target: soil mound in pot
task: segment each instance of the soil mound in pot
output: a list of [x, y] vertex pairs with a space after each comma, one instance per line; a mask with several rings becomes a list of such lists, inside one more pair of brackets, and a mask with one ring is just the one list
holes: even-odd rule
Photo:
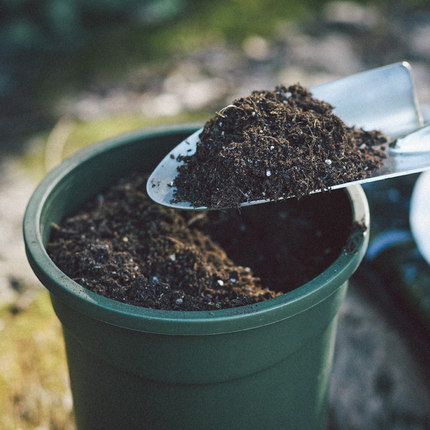
[[234, 210], [197, 213], [176, 211], [154, 204], [146, 194], [146, 177], [137, 174], [111, 187], [88, 203], [76, 214], [65, 220], [60, 227], [55, 225], [47, 249], [55, 264], [72, 279], [92, 291], [118, 301], [150, 308], [172, 310], [213, 310], [251, 304], [269, 299], [299, 286], [313, 278], [327, 268], [341, 252], [352, 227], [349, 202], [344, 192], [326, 193], [298, 200], [246, 208], [241, 211]]
[[386, 157], [385, 146], [387, 139], [381, 132], [363, 130], [348, 126], [332, 112], [333, 107], [327, 103], [313, 98], [310, 92], [298, 84], [289, 87], [279, 86], [273, 91], [255, 91], [248, 97], [238, 99], [220, 111], [205, 124], [195, 155], [179, 157], [186, 163], [178, 168], [178, 174], [174, 182], [175, 188], [174, 201], [190, 201], [195, 207], [204, 206], [213, 208], [234, 207], [243, 202], [261, 199], [275, 200], [295, 196], [299, 198], [319, 189], [326, 190], [337, 184], [366, 178], [372, 172], [378, 168]]

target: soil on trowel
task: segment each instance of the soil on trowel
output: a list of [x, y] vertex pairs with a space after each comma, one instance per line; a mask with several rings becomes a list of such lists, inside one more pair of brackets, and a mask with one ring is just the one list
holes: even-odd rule
[[178, 167], [178, 174], [174, 182], [174, 201], [189, 201], [194, 207], [204, 206], [212, 208], [234, 207], [244, 202], [261, 199], [274, 201], [294, 196], [300, 198], [316, 190], [326, 190], [337, 184], [366, 178], [381, 165], [386, 155], [387, 138], [379, 131], [368, 131], [348, 126], [333, 113], [333, 107], [329, 104], [314, 98], [308, 90], [299, 85], [292, 85], [287, 88], [283, 86], [276, 87], [274, 91], [255, 91], [248, 97], [238, 99], [220, 111], [204, 125], [195, 155], [178, 157], [186, 163]]
[[297, 200], [235, 210], [194, 213], [177, 211], [154, 204], [146, 194], [146, 176], [135, 174], [106, 190], [81, 208], [79, 212], [63, 221], [61, 226], [53, 225], [51, 237], [47, 249], [54, 262], [65, 274], [89, 290], [118, 301], [149, 308], [172, 310], [214, 310], [252, 304], [269, 299], [302, 285], [326, 269], [341, 253], [351, 230], [350, 206], [345, 193], [335, 191]]

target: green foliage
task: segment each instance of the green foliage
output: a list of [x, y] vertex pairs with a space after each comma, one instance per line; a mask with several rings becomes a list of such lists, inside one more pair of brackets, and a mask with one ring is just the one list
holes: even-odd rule
[[90, 1], [80, 0], [3, 0], [3, 12], [0, 18], [0, 41], [3, 52], [10, 52], [24, 51], [30, 49], [41, 51], [63, 49], [67, 50], [75, 48], [85, 39], [86, 35], [101, 27], [110, 26], [135, 20], [143, 20], [149, 23], [167, 19], [176, 14], [181, 8], [184, 0], [94, 0]]
[[[113, 0], [86, 2], [91, 4], [92, 9], [84, 8], [79, 0], [73, 0], [68, 7], [56, 7], [51, 12], [49, 23], [46, 28], [40, 24], [47, 21], [39, 16], [39, 26], [27, 20], [20, 30], [9, 30], [15, 41], [10, 45], [24, 53], [39, 48], [42, 55], [25, 57], [26, 66], [24, 70], [31, 71], [32, 77], [26, 81], [32, 84], [33, 90], [46, 95], [47, 91], [57, 88], [66, 89], [76, 83], [88, 82], [92, 77], [102, 75], [117, 76], [133, 65], [164, 60], [217, 42], [240, 43], [248, 36], [256, 34], [269, 37], [275, 33], [279, 23], [302, 17], [311, 10], [318, 10], [324, 2], [313, 0], [291, 0], [284, 2], [273, 0], [222, 0], [215, 2], [207, 0], [196, 2], [189, 0], [156, 0], [140, 2], [137, 9], [135, 0], [127, 0], [121, 11], [114, 5], [119, 3]], [[56, 16], [68, 16], [63, 29]], [[55, 0], [61, 4], [70, 2], [65, 0]], [[30, 42], [26, 32], [33, 35]], [[39, 61], [32, 66], [31, 61]]]
[[27, 84], [38, 70], [44, 72], [42, 64], [51, 58], [63, 59], [78, 52], [97, 33], [104, 30], [111, 30], [123, 25], [130, 25], [137, 24], [146, 26], [163, 24], [178, 14], [185, 4], [185, 0], [61, 0], [3, 0], [2, 8], [0, 16], [0, 51], [4, 66], [0, 72], [0, 95], [8, 90], [13, 90], [23, 84]]

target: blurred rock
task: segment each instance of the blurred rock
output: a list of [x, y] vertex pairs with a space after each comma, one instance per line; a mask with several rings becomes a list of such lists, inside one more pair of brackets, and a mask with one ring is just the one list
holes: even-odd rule
[[414, 55], [421, 57], [425, 60], [430, 60], [430, 22], [428, 23], [419, 25], [411, 30], [409, 33], [410, 42], [409, 40], [411, 50]]
[[360, 30], [365, 31], [373, 28], [378, 24], [379, 16], [379, 10], [373, 6], [367, 6], [348, 1], [334, 1], [327, 4], [324, 9], [323, 15], [328, 25], [338, 26], [347, 30]]
[[259, 36], [251, 36], [244, 40], [242, 47], [247, 57], [254, 60], [265, 60], [270, 57], [270, 51], [271, 49], [269, 41]]
[[208, 76], [202, 73], [195, 63], [184, 62], [166, 77], [163, 83], [162, 90], [177, 97], [182, 106], [182, 110], [194, 110], [203, 109], [211, 104], [216, 100], [220, 100], [226, 90], [226, 86], [221, 78]]
[[311, 67], [316, 70], [323, 70], [330, 73], [340, 75], [346, 75], [354, 73], [363, 68], [362, 62], [354, 47], [352, 39], [344, 35], [334, 33], [322, 35], [317, 38], [307, 35], [302, 34], [287, 40], [288, 46], [288, 51], [290, 54], [290, 60], [293, 64], [302, 66]]
[[4, 158], [0, 164], [0, 236], [1, 240], [0, 255], [0, 305], [14, 301], [21, 295], [25, 293], [28, 288], [39, 288], [39, 284], [35, 282], [34, 276], [27, 261], [24, 251], [24, 243], [22, 237], [22, 220], [24, 211], [29, 198], [34, 188], [34, 184], [30, 179], [23, 175], [19, 168], [16, 160]]

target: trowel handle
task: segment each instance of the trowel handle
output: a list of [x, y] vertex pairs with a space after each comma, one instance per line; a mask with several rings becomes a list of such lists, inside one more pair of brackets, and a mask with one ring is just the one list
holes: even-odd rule
[[390, 148], [391, 151], [397, 153], [414, 154], [423, 152], [430, 152], [430, 124], [428, 124], [398, 139], [394, 143], [393, 147]]

